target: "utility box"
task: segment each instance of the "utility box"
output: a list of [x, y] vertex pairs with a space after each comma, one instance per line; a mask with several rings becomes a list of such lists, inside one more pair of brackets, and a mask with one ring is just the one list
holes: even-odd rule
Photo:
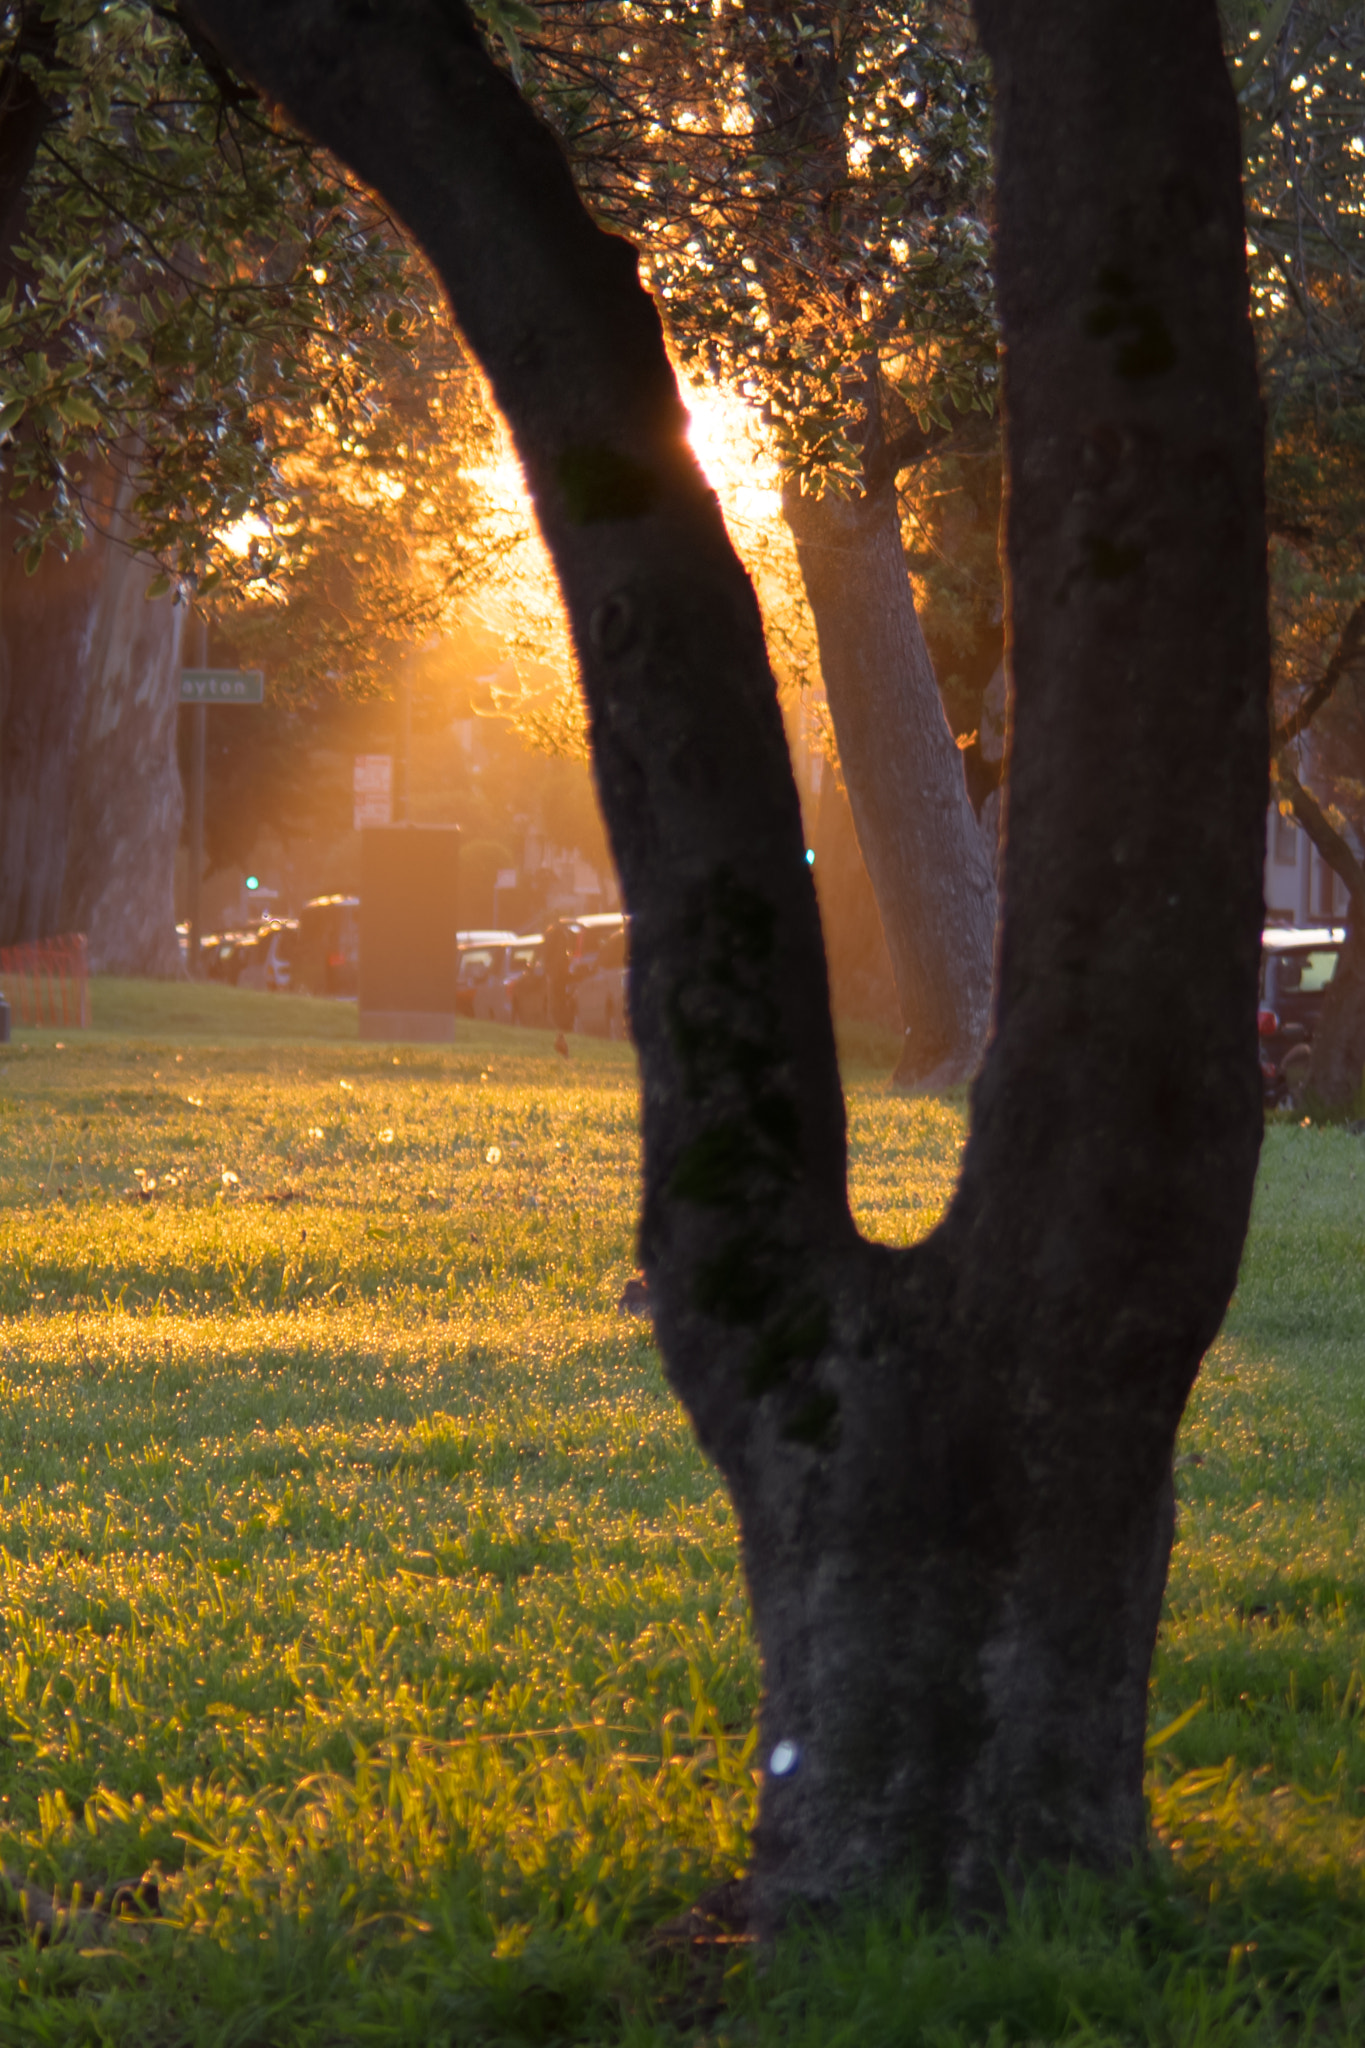
[[458, 827], [406, 825], [366, 827], [361, 834], [359, 1034], [368, 1040], [442, 1041], [454, 1038], [456, 1024]]

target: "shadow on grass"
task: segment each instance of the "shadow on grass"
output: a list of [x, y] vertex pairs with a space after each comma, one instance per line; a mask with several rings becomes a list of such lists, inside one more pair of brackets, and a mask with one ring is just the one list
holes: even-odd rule
[[176, 2048], [315, 2048], [315, 2044], [459, 2044], [459, 2048], [558, 2048], [565, 2043], [667, 2048], [685, 2042], [727, 2048], [1023, 2048], [1027, 2043], [1172, 2044], [1172, 2048], [1359, 2039], [1365, 2022], [1365, 1913], [1358, 1888], [1262, 1870], [1191, 1878], [1163, 1854], [1109, 1882], [1074, 1874], [1042, 1879], [1012, 1901], [999, 1925], [964, 1927], [923, 1907], [909, 1888], [789, 1930], [770, 1953], [698, 1944], [690, 1954], [651, 1941], [645, 1929], [605, 1931], [575, 1915], [500, 1926], [475, 1872], [458, 1873], [419, 1910], [358, 1913], [334, 1899], [305, 1914], [264, 1916], [253, 1925], [165, 1925], [79, 1952], [69, 1944], [9, 1950], [0, 1969], [0, 2039]]

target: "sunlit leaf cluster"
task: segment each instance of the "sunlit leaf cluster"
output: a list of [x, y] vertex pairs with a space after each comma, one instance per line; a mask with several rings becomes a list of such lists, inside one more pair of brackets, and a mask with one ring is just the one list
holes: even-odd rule
[[638, 242], [675, 343], [693, 371], [750, 396], [775, 424], [785, 465], [812, 484], [861, 478], [861, 453], [850, 437], [850, 400], [875, 361], [904, 416], [944, 423], [992, 402], [997, 362], [987, 236], [988, 99], [983, 63], [952, 14], [938, 7], [766, 8], [685, 0], [548, 0], [519, 42], [525, 80], [563, 136], [581, 185], [600, 216]]
[[[366, 465], [386, 431], [393, 383], [405, 386], [407, 442], [428, 445], [450, 425], [442, 410], [449, 381], [466, 374], [431, 284], [392, 224], [336, 165], [290, 130], [170, 11], [136, 0], [50, 0], [37, 36], [32, 5], [0, 12], [0, 61], [20, 66], [43, 99], [46, 119], [22, 196], [22, 223], [0, 306], [0, 414], [8, 489], [20, 500], [33, 561], [46, 543], [78, 546], [86, 517], [100, 523], [111, 496], [109, 473], [129, 475], [133, 494], [120, 532], [159, 558], [168, 577], [220, 595], [266, 585], [286, 568], [286, 543], [299, 533], [300, 442], [313, 435]], [[431, 374], [418, 379], [412, 361], [420, 347]]]

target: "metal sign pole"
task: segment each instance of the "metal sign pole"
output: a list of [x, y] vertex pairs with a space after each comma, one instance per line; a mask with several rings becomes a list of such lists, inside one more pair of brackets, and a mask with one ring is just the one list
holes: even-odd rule
[[[205, 850], [206, 743], [207, 703], [201, 700], [191, 705], [191, 736], [189, 850], [190, 879], [188, 964], [191, 978], [199, 978], [202, 972], [202, 884]], [[208, 621], [201, 616], [195, 623], [196, 661], [200, 669], [207, 667]]]
[[264, 675], [259, 670], [211, 669], [207, 666], [208, 622], [202, 616], [195, 621], [195, 642], [199, 665], [181, 670], [180, 701], [191, 708], [190, 747], [190, 783], [188, 797], [189, 875], [189, 974], [197, 979], [202, 972], [202, 887], [205, 859], [206, 759], [206, 724], [208, 703], [250, 705], [264, 702]]

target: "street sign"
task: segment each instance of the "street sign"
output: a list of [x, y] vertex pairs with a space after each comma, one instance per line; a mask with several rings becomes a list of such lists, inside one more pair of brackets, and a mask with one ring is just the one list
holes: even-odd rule
[[264, 674], [258, 670], [196, 668], [181, 670], [180, 699], [181, 703], [248, 704], [262, 704], [264, 696]]

